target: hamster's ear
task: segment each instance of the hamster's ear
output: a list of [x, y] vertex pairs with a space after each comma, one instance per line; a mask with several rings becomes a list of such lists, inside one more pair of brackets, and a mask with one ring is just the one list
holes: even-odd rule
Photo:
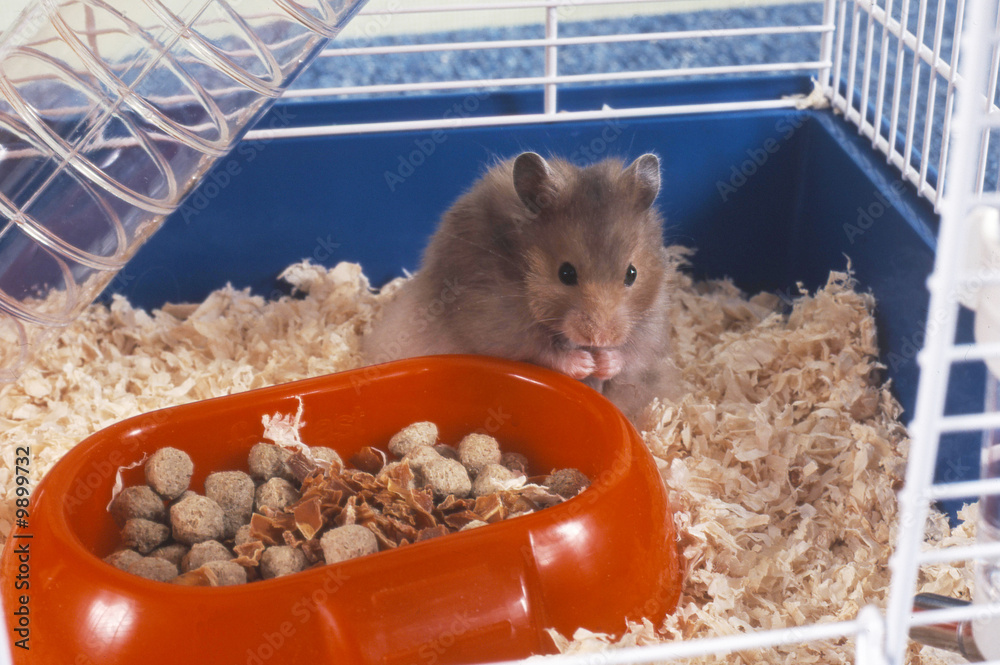
[[637, 203], [642, 210], [649, 208], [658, 194], [661, 184], [659, 158], [655, 155], [650, 153], [639, 156], [626, 170], [626, 175], [636, 183]]
[[519, 155], [515, 160], [513, 166], [513, 182], [514, 188], [519, 198], [532, 213], [536, 213], [550, 202], [555, 193], [554, 177], [552, 171], [544, 159], [535, 152], [526, 152]]

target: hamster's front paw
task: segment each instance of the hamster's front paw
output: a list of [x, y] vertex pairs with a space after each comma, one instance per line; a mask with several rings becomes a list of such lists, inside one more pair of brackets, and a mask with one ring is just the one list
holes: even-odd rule
[[556, 356], [553, 368], [575, 379], [583, 379], [593, 374], [596, 368], [595, 360], [591, 353], [584, 349], [574, 349]]
[[612, 348], [597, 348], [592, 352], [595, 368], [593, 373], [596, 378], [603, 380], [608, 380], [618, 375], [624, 367], [624, 359], [620, 350]]

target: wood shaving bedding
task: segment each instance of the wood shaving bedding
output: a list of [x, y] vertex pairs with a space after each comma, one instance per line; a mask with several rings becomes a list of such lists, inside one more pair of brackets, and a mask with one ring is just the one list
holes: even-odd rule
[[[696, 283], [682, 274], [676, 283], [675, 339], [683, 399], [673, 402], [654, 401], [646, 415], [643, 438], [656, 459], [674, 505], [685, 569], [685, 592], [677, 612], [658, 627], [647, 621], [632, 625], [619, 641], [584, 631], [557, 639], [563, 651], [582, 651], [748, 631], [854, 618], [863, 604], [886, 605], [889, 581], [888, 561], [896, 530], [896, 492], [902, 480], [907, 443], [898, 405], [881, 382], [871, 296], [857, 293], [848, 274], [832, 272], [828, 284], [812, 296], [804, 291], [787, 314], [776, 297], [762, 294], [748, 299], [728, 281]], [[34, 361], [17, 382], [0, 388], [0, 541], [10, 533], [14, 499], [12, 466], [15, 445], [31, 445], [34, 483], [72, 446], [110, 423], [154, 409], [360, 366], [359, 340], [399, 279], [375, 295], [358, 265], [343, 263], [329, 270], [306, 262], [288, 267], [283, 276], [296, 293], [271, 302], [227, 286], [196, 305], [168, 305], [149, 314], [116, 295], [109, 306], [93, 305]], [[731, 663], [853, 663], [853, 644], [846, 641], [784, 647], [729, 657]], [[972, 571], [962, 565], [927, 567], [920, 590], [968, 598]], [[974, 506], [960, 514], [966, 521], [953, 530], [942, 516], [933, 517], [928, 540], [933, 547], [973, 541]], [[940, 651], [912, 646], [910, 663], [948, 662]]]

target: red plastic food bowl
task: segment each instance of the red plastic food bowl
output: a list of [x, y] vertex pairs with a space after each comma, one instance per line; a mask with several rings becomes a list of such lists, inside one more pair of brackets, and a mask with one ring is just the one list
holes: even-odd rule
[[[152, 412], [116, 424], [93, 435], [69, 452], [38, 485], [31, 502], [29, 527], [7, 542], [1, 562], [5, 580], [13, 580], [20, 563], [14, 547], [29, 542], [30, 588], [18, 591], [12, 583], [2, 585], [7, 619], [28, 595], [30, 651], [14, 648], [16, 662], [37, 664], [316, 663], [400, 664], [486, 661], [549, 652], [554, 648], [545, 628], [571, 634], [577, 627], [620, 634], [627, 618], [660, 619], [675, 608], [681, 590], [674, 526], [665, 493], [653, 461], [633, 427], [608, 401], [578, 382], [537, 367], [488, 358], [447, 356], [407, 360], [258, 390]], [[167, 445], [186, 450], [196, 463], [192, 489], [201, 492], [208, 472], [245, 468], [248, 449], [262, 437], [261, 416], [294, 412], [304, 402], [302, 439], [309, 444], [335, 447], [345, 459], [366, 445], [384, 447], [392, 434], [413, 421], [434, 420], [445, 443], [456, 443], [466, 432], [485, 431], [495, 435], [505, 449], [525, 454], [538, 474], [565, 467], [577, 467], [591, 478], [592, 486], [571, 500], [533, 514], [289, 576], [232, 587], [186, 587], [150, 581], [123, 572], [100, 560], [117, 548], [119, 533], [106, 509], [118, 468]], [[123, 472], [126, 486], [143, 482], [141, 467]]]

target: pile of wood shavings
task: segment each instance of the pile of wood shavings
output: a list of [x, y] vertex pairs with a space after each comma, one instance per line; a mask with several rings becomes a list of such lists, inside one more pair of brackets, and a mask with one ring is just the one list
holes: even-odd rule
[[[853, 618], [863, 604], [885, 605], [889, 579], [888, 560], [896, 522], [895, 492], [901, 479], [907, 442], [895, 401], [879, 382], [871, 297], [856, 293], [848, 275], [833, 272], [825, 289], [799, 297], [788, 314], [774, 296], [745, 297], [727, 282], [694, 283], [683, 274], [676, 283], [676, 357], [682, 371], [681, 401], [652, 404], [645, 421], [645, 440], [658, 462], [675, 508], [685, 566], [685, 587], [679, 610], [661, 626], [634, 623], [620, 641], [580, 631], [571, 639], [558, 637], [564, 651], [578, 651], [739, 632]], [[71, 446], [108, 424], [148, 410], [360, 366], [359, 339], [398, 282], [374, 295], [358, 265], [340, 264], [331, 270], [301, 262], [283, 274], [299, 295], [270, 301], [230, 288], [218, 290], [199, 305], [168, 306], [151, 314], [133, 308], [123, 299], [92, 307], [34, 362], [17, 383], [0, 388], [0, 538], [9, 534], [14, 498], [12, 472], [14, 446], [31, 445], [35, 482]], [[730, 658], [731, 662], [834, 663], [853, 661], [852, 643], [784, 647]], [[969, 570], [940, 567], [928, 573], [924, 590], [967, 595]], [[939, 545], [966, 542], [972, 535], [967, 524], [952, 531], [941, 517], [934, 519], [930, 542]], [[940, 652], [913, 647], [910, 662], [938, 663]]]
[[93, 305], [34, 361], [16, 383], [0, 387], [0, 501], [0, 535], [5, 539], [10, 530], [14, 497], [13, 454], [15, 445], [30, 445], [33, 458], [31, 472], [35, 482], [73, 445], [100, 429], [125, 418], [160, 408], [360, 366], [359, 337], [378, 306], [378, 297], [371, 292], [359, 266], [343, 263], [330, 270], [304, 262], [287, 268], [283, 276], [303, 297], [287, 297], [272, 301], [230, 288], [219, 289], [198, 305], [169, 305], [151, 314], [134, 307], [117, 295], [109, 306]]

